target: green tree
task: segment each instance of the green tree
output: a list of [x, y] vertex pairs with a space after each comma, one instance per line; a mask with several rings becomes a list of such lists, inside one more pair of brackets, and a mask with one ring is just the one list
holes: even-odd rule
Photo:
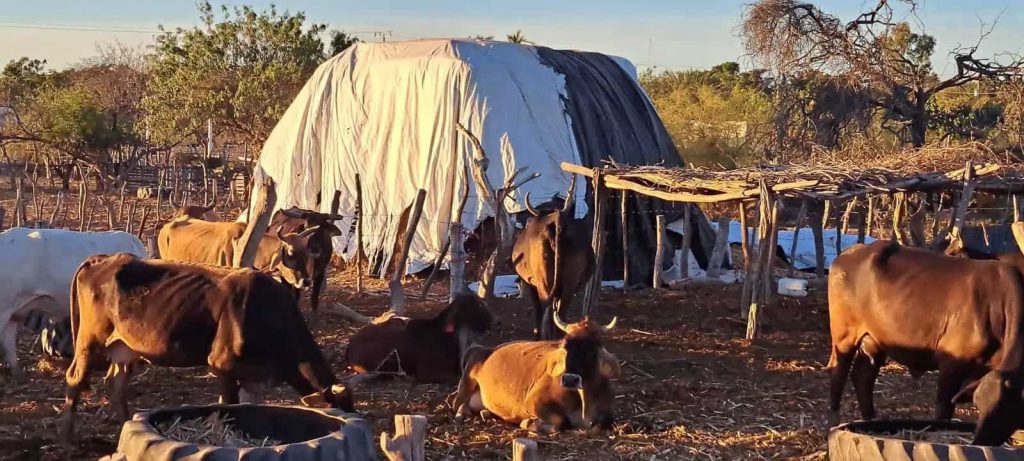
[[[279, 13], [274, 6], [261, 12], [247, 6], [234, 8], [222, 7], [220, 18], [216, 17], [210, 3], [199, 3], [202, 26], [186, 29], [166, 30], [159, 36], [146, 62], [149, 82], [143, 104], [146, 114], [145, 121], [155, 141], [168, 143], [187, 135], [203, 132], [207, 119], [212, 119], [220, 134], [258, 145], [262, 143], [315, 68], [325, 59], [324, 46], [321, 36], [325, 29], [323, 24], [308, 24], [304, 13]], [[354, 37], [336, 31], [330, 42], [332, 54], [354, 43]]]
[[360, 42], [359, 38], [358, 38], [353, 35], [337, 30], [333, 30], [331, 33], [331, 37], [329, 47], [329, 56], [334, 56], [342, 52], [353, 45]]

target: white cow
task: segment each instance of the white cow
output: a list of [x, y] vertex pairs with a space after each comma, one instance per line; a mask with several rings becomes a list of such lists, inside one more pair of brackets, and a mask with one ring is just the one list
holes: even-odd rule
[[70, 286], [78, 266], [87, 258], [95, 254], [111, 254], [124, 251], [146, 258], [147, 253], [141, 241], [133, 235], [121, 231], [103, 232], [80, 232], [52, 229], [12, 228], [0, 234], [0, 347], [10, 367], [14, 381], [20, 381], [22, 373], [18, 365], [16, 353], [16, 337], [19, 323], [33, 310], [41, 311], [56, 319], [63, 319], [69, 315]]

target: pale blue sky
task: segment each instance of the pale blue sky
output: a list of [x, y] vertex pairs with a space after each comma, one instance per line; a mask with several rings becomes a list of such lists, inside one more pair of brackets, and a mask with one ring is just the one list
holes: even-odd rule
[[[251, 4], [261, 8], [275, 2], [280, 10], [305, 11], [310, 20], [327, 23], [332, 27], [355, 32], [366, 41], [378, 40], [371, 31], [391, 30], [391, 40], [431, 37], [462, 37], [472, 35], [493, 35], [500, 38], [520, 28], [527, 38], [547, 46], [597, 51], [626, 57], [641, 67], [652, 65], [665, 69], [705, 68], [724, 61], [737, 60], [746, 65], [736, 30], [746, 0], [524, 0], [513, 1], [473, 0], [310, 0], [276, 1], [250, 0], [212, 3]], [[123, 29], [155, 32], [157, 25], [184, 26], [197, 22], [196, 6], [192, 1], [114, 0], [75, 1], [65, 0], [0, 0], [0, 63], [22, 56], [45, 58], [58, 69], [94, 54], [96, 43], [118, 41], [135, 46], [151, 43], [152, 33], [68, 29]], [[952, 70], [944, 54], [958, 44], [974, 44], [981, 28], [979, 20], [990, 23], [998, 17], [998, 24], [978, 55], [1001, 51], [1024, 52], [1024, 0], [925, 0], [916, 18], [908, 18], [938, 39], [935, 67], [941, 74]], [[848, 20], [866, 3], [874, 4], [874, 0], [830, 0], [813, 2]]]

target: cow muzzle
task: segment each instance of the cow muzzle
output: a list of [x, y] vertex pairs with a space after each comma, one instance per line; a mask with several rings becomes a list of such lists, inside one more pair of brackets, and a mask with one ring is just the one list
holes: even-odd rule
[[569, 389], [578, 389], [582, 388], [582, 378], [577, 374], [568, 373], [564, 373], [561, 377], [561, 383], [562, 387]]

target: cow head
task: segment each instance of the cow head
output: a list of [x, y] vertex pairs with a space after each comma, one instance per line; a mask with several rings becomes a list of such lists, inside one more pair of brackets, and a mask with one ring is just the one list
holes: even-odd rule
[[495, 326], [495, 318], [484, 304], [482, 300], [473, 294], [464, 293], [456, 296], [452, 302], [436, 317], [442, 320], [445, 332], [453, 334], [463, 330], [471, 332], [477, 335], [484, 333]]
[[340, 409], [346, 412], [355, 412], [354, 401], [351, 391], [346, 386], [338, 384], [333, 384], [320, 391], [302, 397], [300, 401], [303, 405], [311, 407], [327, 407]]
[[325, 272], [333, 253], [333, 237], [341, 235], [341, 230], [332, 223], [337, 220], [342, 219], [341, 215], [322, 213], [291, 207], [293, 208], [279, 210], [272, 220], [268, 230], [279, 233], [303, 233], [314, 230], [306, 240], [313, 248], [315, 253], [312, 257], [308, 275], [314, 280], [320, 280]]
[[948, 256], [955, 257], [986, 260], [991, 259], [997, 259], [997, 255], [992, 254], [981, 250], [970, 248], [960, 235], [951, 235], [946, 239], [935, 242], [936, 249], [941, 249], [942, 253]]
[[973, 400], [979, 411], [979, 416], [972, 445], [1000, 445], [1010, 438], [1014, 432], [1024, 424], [1024, 380], [1017, 374], [1012, 374], [993, 369], [980, 380], [964, 389], [961, 394], [974, 390]]
[[593, 414], [596, 407], [596, 400], [607, 386], [608, 380], [618, 378], [622, 372], [617, 359], [605, 349], [601, 342], [601, 335], [611, 330], [617, 322], [615, 318], [607, 325], [593, 324], [587, 317], [578, 323], [566, 324], [556, 312], [554, 318], [555, 325], [565, 333], [554, 356], [549, 359], [547, 370], [548, 375], [559, 380], [560, 385], [566, 390], [578, 392], [582, 405], [582, 421], [588, 426], [593, 425], [594, 421], [603, 416]]
[[315, 273], [315, 263], [327, 251], [324, 247], [323, 243], [317, 236], [320, 227], [313, 227], [298, 233], [284, 233], [281, 228], [277, 230], [276, 236], [280, 243], [279, 251], [272, 266], [286, 283], [298, 289], [310, 287], [312, 278]]

